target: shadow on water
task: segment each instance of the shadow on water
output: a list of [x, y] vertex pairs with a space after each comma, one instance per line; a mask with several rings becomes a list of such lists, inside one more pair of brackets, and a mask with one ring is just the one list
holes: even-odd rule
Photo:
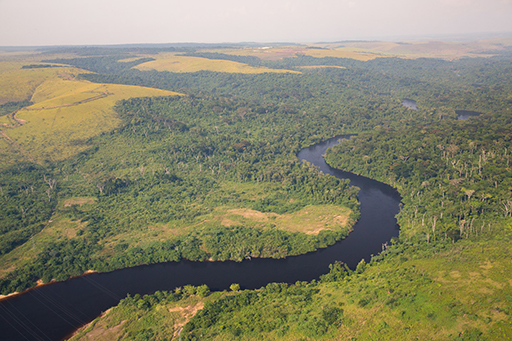
[[338, 143], [338, 137], [301, 150], [298, 155], [299, 159], [306, 160], [319, 168], [323, 173], [350, 179], [351, 184], [360, 188], [359, 197], [361, 204], [361, 217], [348, 237], [332, 246], [309, 254], [281, 259], [254, 259], [241, 262], [194, 262], [186, 261], [155, 264], [123, 269], [107, 273], [96, 273], [53, 284], [39, 287], [20, 295], [9, 298], [0, 302], [0, 334], [4, 340], [61, 340], [82, 325], [91, 321], [102, 312], [115, 305], [128, 294], [146, 294], [161, 290], [171, 290], [179, 286], [207, 284], [212, 290], [225, 290], [233, 283], [239, 283], [242, 288], [249, 289], [259, 288], [271, 282], [283, 282], [310, 281], [328, 272], [328, 265], [338, 260], [346, 263], [353, 269], [363, 257], [367, 262], [373, 254], [378, 254], [382, 249], [382, 244], [397, 236], [399, 231], [395, 217], [398, 212], [401, 198], [396, 190], [385, 184], [363, 177], [330, 168], [324, 161], [323, 156], [328, 148]]

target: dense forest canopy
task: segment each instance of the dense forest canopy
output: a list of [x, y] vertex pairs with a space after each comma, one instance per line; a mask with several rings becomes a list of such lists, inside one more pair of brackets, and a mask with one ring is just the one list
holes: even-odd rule
[[[325, 158], [330, 165], [388, 183], [398, 189], [404, 200], [399, 216], [400, 238], [369, 263], [350, 270], [338, 263], [317, 283], [271, 284], [260, 290], [209, 295], [206, 287], [124, 299], [113, 316], [120, 319], [127, 314], [151, 314], [162, 307], [200, 298], [211, 301], [183, 327], [183, 339], [256, 339], [264, 333], [271, 339], [310, 339], [360, 336], [371, 338], [359, 325], [355, 316], [374, 309], [369, 328], [391, 339], [406, 335], [406, 324], [418, 338], [424, 336], [417, 324], [424, 320], [427, 335], [436, 335], [437, 325], [444, 330], [440, 337], [478, 340], [481, 335], [495, 338], [499, 327], [509, 332], [511, 304], [492, 300], [511, 295], [509, 283], [497, 287], [482, 306], [482, 313], [462, 297], [449, 302], [438, 298], [432, 264], [454, 272], [466, 262], [493, 262], [502, 274], [492, 280], [507, 281], [508, 260], [483, 257], [485, 247], [492, 258], [501, 250], [506, 257], [512, 213], [510, 160], [512, 129], [512, 69], [508, 52], [488, 58], [467, 58], [459, 60], [380, 58], [367, 61], [330, 57], [319, 58], [303, 55], [271, 61], [249, 56], [200, 51], [189, 47], [164, 50], [207, 59], [234, 61], [258, 67], [293, 70], [301, 73], [244, 74], [206, 71], [178, 73], [139, 70], [133, 67], [147, 62], [161, 50], [99, 49], [79, 51], [80, 58], [47, 58], [44, 65], [70, 65], [85, 71], [75, 79], [101, 84], [122, 84], [176, 91], [184, 96], [129, 98], [116, 103], [115, 111], [120, 123], [115, 129], [84, 141], [89, 148], [66, 160], [36, 164], [29, 159], [14, 161], [0, 171], [0, 219], [2, 274], [0, 285], [3, 295], [32, 287], [39, 281], [64, 280], [88, 270], [106, 271], [143, 264], [182, 260], [241, 260], [252, 257], [282, 258], [326, 247], [345, 237], [359, 216], [357, 189], [334, 177], [323, 175], [297, 158], [298, 150], [334, 136], [350, 133], [359, 135], [330, 150]], [[331, 226], [310, 234], [288, 228], [274, 217], [289, 219], [307, 207], [323, 208], [347, 214], [347, 226]], [[138, 326], [125, 335], [164, 339], [164, 327], [157, 322], [152, 326]], [[15, 101], [0, 105], [0, 115], [7, 115], [32, 103]], [[483, 114], [466, 120], [457, 120], [457, 110], [472, 110]], [[404, 98], [416, 100], [419, 110], [411, 110], [401, 104]], [[458, 325], [449, 324], [445, 310], [463, 322]], [[427, 312], [417, 307], [430, 300], [437, 305]], [[455, 286], [445, 290], [450, 294], [471, 292]], [[245, 219], [255, 212], [266, 220]], [[409, 282], [416, 286], [417, 294], [406, 288]], [[392, 317], [386, 323], [382, 317], [387, 311]], [[401, 325], [393, 332], [388, 324]]]

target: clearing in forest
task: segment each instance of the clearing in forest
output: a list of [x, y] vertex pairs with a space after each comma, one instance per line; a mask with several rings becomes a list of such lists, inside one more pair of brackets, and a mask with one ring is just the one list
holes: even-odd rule
[[[1, 126], [4, 143], [0, 144], [0, 155], [5, 156], [4, 161], [8, 164], [10, 160], [23, 159], [41, 163], [48, 161], [57, 161], [65, 159], [85, 150], [91, 146], [89, 139], [100, 134], [114, 130], [121, 123], [113, 108], [117, 101], [134, 97], [159, 96], [168, 96], [179, 95], [174, 92], [137, 86], [109, 84], [99, 84], [76, 80], [73, 76], [82, 70], [70, 68], [56, 68], [46, 69], [25, 69], [14, 71], [12, 81], [18, 78], [21, 85], [15, 87], [5, 96], [10, 101], [27, 99], [27, 94], [31, 94], [28, 98], [35, 104], [19, 110], [3, 120]], [[29, 76], [24, 76], [26, 71], [36, 71]]]
[[195, 72], [204, 70], [209, 71], [232, 73], [258, 74], [263, 73], [300, 73], [296, 71], [277, 69], [273, 69], [262, 67], [255, 67], [242, 63], [225, 60], [215, 60], [197, 57], [184, 56], [180, 56], [173, 53], [161, 53], [156, 56], [151, 56], [157, 60], [137, 65], [135, 68], [143, 71], [150, 70], [176, 72]]
[[347, 58], [364, 61], [371, 60], [380, 57], [387, 57], [379, 53], [369, 52], [357, 52], [349, 50], [343, 50], [323, 48], [311, 48], [296, 46], [291, 47], [267, 47], [253, 48], [231, 49], [204, 50], [200, 52], [215, 52], [233, 55], [244, 56], [252, 56], [257, 57], [263, 60], [273, 61], [296, 57], [298, 55], [306, 55], [318, 58], [328, 57]]
[[310, 205], [296, 212], [283, 214], [279, 214], [271, 212], [262, 212], [246, 208], [234, 209], [228, 209], [217, 217], [223, 226], [234, 226], [232, 225], [267, 227], [271, 226], [281, 230], [293, 232], [299, 232], [316, 235], [323, 230], [328, 230], [351, 229], [354, 222], [350, 218], [352, 211], [348, 208], [335, 205]]

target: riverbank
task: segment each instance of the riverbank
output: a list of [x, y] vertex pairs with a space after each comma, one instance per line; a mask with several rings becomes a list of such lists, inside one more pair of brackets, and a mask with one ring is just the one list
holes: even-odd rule
[[[225, 290], [233, 283], [239, 283], [242, 289], [256, 289], [273, 282], [281, 282], [294, 283], [298, 281], [310, 281], [329, 271], [329, 265], [340, 259], [354, 269], [363, 258], [370, 262], [371, 255], [382, 251], [382, 245], [399, 234], [394, 216], [398, 212], [399, 196], [391, 187], [366, 178], [355, 176], [331, 169], [325, 163], [322, 156], [328, 147], [339, 142], [337, 138], [305, 149], [300, 153], [299, 157], [318, 167], [323, 173], [342, 178], [347, 177], [360, 189], [359, 196], [361, 203], [361, 216], [348, 237], [330, 247], [304, 255], [288, 257], [284, 259], [272, 259], [254, 258], [240, 262], [198, 262], [182, 261], [178, 263], [163, 263], [124, 269], [106, 273], [97, 273], [38, 288], [30, 295], [19, 295], [10, 299], [9, 304], [14, 304], [27, 319], [40, 322], [37, 327], [62, 338], [80, 326], [91, 321], [102, 312], [115, 305], [129, 293], [130, 295], [151, 293], [160, 290], [170, 290], [181, 286], [206, 284], [212, 290]], [[56, 313], [48, 310], [47, 302], [58, 302], [59, 310], [63, 309], [77, 318], [80, 323], [70, 331], [69, 323]], [[15, 330], [2, 329], [2, 335], [19, 335]]]

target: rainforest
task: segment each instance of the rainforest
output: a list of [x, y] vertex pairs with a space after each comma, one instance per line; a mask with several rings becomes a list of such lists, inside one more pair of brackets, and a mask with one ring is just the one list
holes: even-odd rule
[[[2, 332], [30, 339], [113, 340], [397, 340], [502, 340], [512, 337], [512, 268], [510, 242], [512, 235], [512, 142], [512, 42], [505, 39], [482, 43], [489, 51], [448, 57], [431, 52], [428, 56], [392, 55], [369, 49], [350, 51], [322, 46], [223, 46], [53, 47], [27, 53], [0, 52], [0, 277]], [[83, 277], [125, 269], [157, 264], [231, 262], [243, 265], [259, 259], [287, 259], [328, 250], [354, 232], [364, 210], [359, 187], [350, 184], [350, 180], [330, 175], [298, 156], [301, 150], [340, 135], [344, 140], [326, 151], [325, 160], [330, 167], [385, 183], [398, 191], [401, 201], [395, 218], [400, 230], [375, 252], [352, 264], [346, 259], [336, 259], [314, 279], [265, 283], [254, 289], [235, 283], [219, 288], [192, 282], [151, 292], [123, 293], [112, 308], [92, 321], [73, 316], [73, 333], [38, 338], [32, 323], [18, 316], [15, 299]]]

